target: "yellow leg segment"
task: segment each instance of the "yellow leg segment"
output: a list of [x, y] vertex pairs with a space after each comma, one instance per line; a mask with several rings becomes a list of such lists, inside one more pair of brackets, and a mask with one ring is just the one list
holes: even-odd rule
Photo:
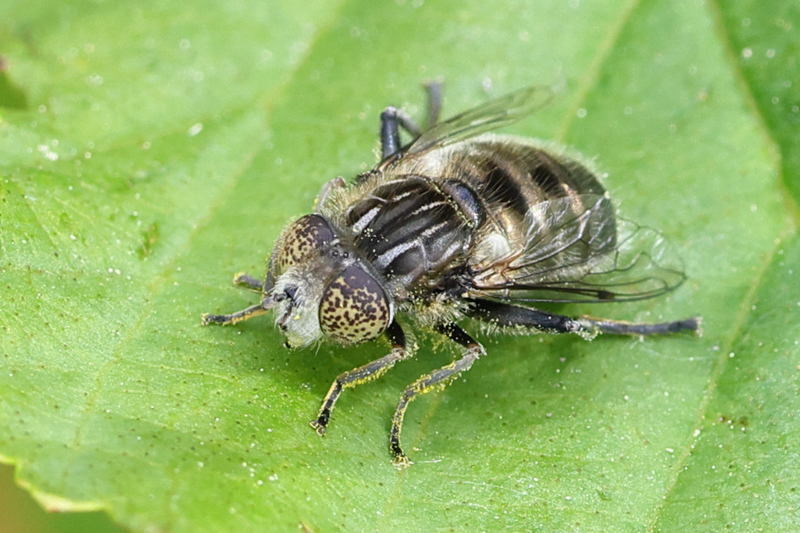
[[465, 348], [461, 358], [430, 373], [422, 376], [406, 388], [397, 406], [392, 419], [389, 448], [393, 457], [393, 461], [397, 466], [404, 467], [412, 464], [401, 448], [400, 439], [404, 417], [409, 404], [419, 395], [427, 393], [435, 389], [442, 389], [463, 372], [469, 369], [476, 360], [485, 353], [484, 348], [459, 327], [454, 324], [449, 324], [436, 329]]
[[232, 325], [265, 313], [268, 311], [260, 304], [256, 304], [245, 309], [231, 314], [225, 315], [203, 314], [201, 318], [202, 325], [216, 324], [223, 325]]
[[409, 358], [413, 353], [413, 345], [410, 350], [406, 344], [405, 335], [397, 322], [393, 322], [385, 332], [393, 346], [392, 352], [371, 362], [341, 374], [335, 379], [324, 399], [318, 415], [310, 424], [319, 435], [324, 435], [333, 409], [342, 391], [381, 377], [399, 361]]

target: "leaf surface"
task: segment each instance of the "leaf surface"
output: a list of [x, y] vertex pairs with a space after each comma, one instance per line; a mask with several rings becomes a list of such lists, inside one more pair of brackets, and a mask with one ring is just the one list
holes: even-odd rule
[[[800, 243], [795, 232], [800, 179], [799, 9], [789, 2], [536, 2], [365, 2], [241, 2], [183, 5], [171, 2], [8, 3], [0, 9], [0, 225], [0, 455], [18, 467], [17, 478], [50, 510], [104, 509], [132, 530], [207, 531], [311, 528], [315, 530], [545, 530], [552, 531], [797, 530], [800, 525], [797, 413], [800, 409]], [[681, 251], [690, 280], [667, 298], [611, 306], [565, 307], [563, 311], [645, 321], [704, 316], [705, 335], [654, 338], [484, 337], [489, 355], [443, 393], [422, 396], [409, 410], [404, 436], [415, 466], [398, 473], [385, 451], [389, 419], [403, 386], [453, 356], [425, 334], [419, 355], [380, 380], [344, 393], [324, 440], [307, 427], [331, 381], [339, 373], [383, 354], [385, 344], [286, 352], [268, 320], [258, 319], [230, 328], [200, 328], [200, 313], [240, 310], [257, 297], [229, 286], [230, 275], [243, 269], [257, 275], [283, 224], [308, 210], [321, 184], [339, 174], [351, 176], [374, 165], [378, 114], [389, 103], [422, 114], [420, 82], [437, 76], [446, 80], [446, 115], [461, 111], [491, 96], [536, 83], [562, 87], [552, 104], [510, 130], [563, 143], [593, 159], [609, 175], [605, 183], [626, 217], [662, 230]]]

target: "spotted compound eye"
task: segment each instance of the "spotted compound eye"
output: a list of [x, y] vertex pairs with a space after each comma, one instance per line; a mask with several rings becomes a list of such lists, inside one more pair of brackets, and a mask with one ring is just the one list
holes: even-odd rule
[[316, 250], [334, 239], [334, 234], [328, 222], [321, 215], [311, 214], [303, 217], [296, 221], [287, 228], [283, 235], [272, 260], [272, 265], [276, 270], [276, 274], [282, 273], [289, 267], [303, 262]]
[[331, 281], [322, 296], [319, 309], [319, 318], [321, 330], [332, 339], [345, 344], [359, 343], [375, 338], [387, 328], [392, 319], [391, 306], [384, 290], [376, 279], [357, 264], [352, 264]]

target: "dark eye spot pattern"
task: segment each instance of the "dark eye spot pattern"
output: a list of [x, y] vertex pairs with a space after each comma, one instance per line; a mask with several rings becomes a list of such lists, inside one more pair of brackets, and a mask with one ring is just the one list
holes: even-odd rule
[[283, 272], [290, 266], [302, 263], [315, 250], [334, 239], [333, 231], [327, 221], [321, 215], [311, 214], [303, 217], [296, 221], [287, 229], [281, 242], [276, 260], [276, 264], [279, 273]]
[[347, 344], [359, 343], [375, 338], [387, 328], [391, 320], [390, 306], [384, 290], [375, 278], [358, 265], [354, 264], [347, 268], [328, 285], [323, 294], [319, 310], [320, 326], [323, 332], [334, 340]]

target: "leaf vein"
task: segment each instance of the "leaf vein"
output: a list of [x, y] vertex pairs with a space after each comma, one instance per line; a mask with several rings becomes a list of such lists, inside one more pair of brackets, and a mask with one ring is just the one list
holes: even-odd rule
[[785, 232], [777, 241], [775, 245], [760, 266], [754, 282], [744, 296], [736, 314], [731, 332], [721, 345], [719, 352], [710, 374], [692, 426], [692, 431], [681, 451], [675, 453], [676, 460], [671, 472], [671, 478], [668, 482], [663, 494], [647, 523], [646, 530], [650, 532], [657, 531], [657, 525], [671, 495], [675, 490], [679, 483], [683, 470], [691, 455], [692, 450], [699, 436], [694, 434], [695, 429], [703, 426], [707, 416], [707, 412], [715, 393], [720, 378], [729, 360], [728, 354], [739, 339], [751, 313], [752, 305], [756, 298], [766, 274], [790, 232]]

